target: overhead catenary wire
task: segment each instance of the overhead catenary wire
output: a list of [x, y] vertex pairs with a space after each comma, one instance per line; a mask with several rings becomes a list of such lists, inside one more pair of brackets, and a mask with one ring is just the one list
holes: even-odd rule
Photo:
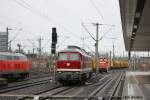
[[49, 42], [50, 44], [51, 39], [49, 39], [44, 45], [42, 48], [42, 49], [46, 47]]
[[[96, 41], [96, 40], [88, 30], [83, 23], [81, 23], [86, 32], [90, 34], [89, 35], [93, 38], [92, 39]], [[108, 31], [103, 34], [98, 40], [99, 41], [103, 39], [109, 32], [112, 28], [112, 27], [108, 29]], [[107, 25], [105, 24], [100, 24], [103, 25]]]
[[98, 41], [102, 40], [110, 31], [112, 28], [108, 28], [110, 29], [102, 35], [99, 39]]
[[101, 12], [95, 3], [94, 0], [89, 0], [93, 6], [94, 7], [101, 18], [102, 21], [105, 22], [105, 20]]
[[0, 24], [4, 26], [9, 26], [7, 24], [3, 23], [0, 22]]
[[[70, 34], [71, 32], [71, 36], [72, 34], [75, 38], [79, 39], [79, 35], [78, 37], [74, 32], [71, 31], [67, 28], [59, 24], [54, 20], [48, 16], [41, 12], [36, 9], [29, 4], [23, 0], [19, 0], [18, 2], [18, 0], [14, 0], [15, 2], [24, 8], [28, 10], [32, 13], [42, 18], [47, 21], [51, 22], [55, 24], [59, 27], [65, 31], [69, 32]], [[19, 1], [20, 1], [20, 2], [19, 3]]]
[[[16, 19], [11, 18], [2, 16], [0, 16], [0, 18], [8, 20], [10, 22], [11, 20], [14, 24], [15, 23], [19, 25], [19, 24], [23, 25], [27, 27], [32, 27], [30, 26], [29, 26], [21, 22], [16, 20]], [[15, 26], [14, 26], [6, 24], [0, 22], [0, 24], [5, 26], [6, 27], [16, 28], [17, 29], [19, 27]], [[30, 33], [31, 34], [31, 32], [28, 32], [30, 31], [25, 29], [25, 28], [22, 30], [27, 32], [25, 33]], [[33, 35], [37, 35], [33, 33], [32, 33], [32, 37]]]
[[66, 40], [70, 38], [71, 37], [65, 37], [65, 38], [59, 45], [58, 44], [56, 48], [58, 49]]
[[86, 46], [88, 50], [89, 50], [93, 53], [94, 52], [96, 52], [90, 48], [92, 47]]
[[20, 32], [20, 28], [17, 33], [16, 33], [14, 37], [13, 36], [11, 40], [10, 38], [10, 41], [7, 43], [10, 43], [16, 39], [17, 37], [18, 35], [19, 37]]
[[[111, 15], [108, 8], [109, 8], [106, 4], [104, 0], [100, 0], [102, 1], [106, 11], [108, 16], [112, 16]], [[108, 21], [108, 20], [107, 19], [107, 21]], [[109, 21], [110, 21], [110, 20], [109, 19]]]
[[[72, 18], [76, 20], [82, 21], [82, 19], [77, 14], [74, 15], [74, 12], [71, 11], [68, 11], [68, 9], [67, 10], [66, 7], [59, 4], [59, 7], [63, 8], [63, 12], [65, 12], [67, 14], [67, 16], [70, 16]], [[46, 6], [49, 6], [47, 1], [47, 2], [43, 0], [44, 3], [45, 3], [45, 5], [44, 6], [48, 9]], [[75, 15], [77, 15], [76, 17]], [[47, 5], [45, 6], [45, 5]]]
[[[0, 20], [1, 18], [3, 22], [4, 20], [9, 21], [9, 23], [12, 22], [14, 24], [15, 23], [19, 24], [21, 22], [16, 21], [16, 19], [11, 18], [4, 16], [0, 16]], [[7, 24], [6, 26], [8, 26]], [[14, 27], [14, 26], [13, 25], [13, 27]]]
[[88, 30], [82, 22], [81, 24], [85, 30], [91, 37], [93, 40], [96, 40]]
[[[0, 24], [7, 27], [11, 27], [12, 26], [3, 22], [0, 22]], [[7, 19], [9, 19], [2, 16], [0, 16], [0, 18]]]

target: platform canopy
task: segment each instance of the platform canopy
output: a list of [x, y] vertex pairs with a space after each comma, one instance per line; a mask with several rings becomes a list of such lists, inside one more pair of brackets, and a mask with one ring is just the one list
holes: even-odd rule
[[120, 6], [121, 17], [122, 23], [123, 35], [124, 37], [125, 47], [127, 51], [150, 51], [150, 0], [119, 0]]

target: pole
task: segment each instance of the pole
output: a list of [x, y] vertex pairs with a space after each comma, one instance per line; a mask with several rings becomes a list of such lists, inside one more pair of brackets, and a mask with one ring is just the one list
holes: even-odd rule
[[113, 61], [114, 59], [114, 55], [115, 57], [114, 51], [115, 47], [114, 44], [114, 40], [113, 43]]
[[85, 37], [81, 37], [82, 43], [82, 48], [84, 48], [84, 43]]
[[34, 55], [34, 50], [35, 50], [33, 46], [33, 53]]
[[149, 62], [149, 50], [148, 53], [148, 67], [150, 63]]
[[134, 66], [134, 72], [135, 70], [135, 65], [136, 55], [134, 50], [134, 57], [133, 61], [134, 65], [133, 68]]
[[7, 51], [11, 51], [11, 40], [9, 44], [9, 30], [14, 30], [12, 29], [7, 27], [6, 29], [7, 41]]
[[8, 40], [9, 36], [8, 38], [9, 35], [8, 30], [9, 30], [7, 26], [6, 30], [7, 40], [7, 52], [8, 50], [8, 44], [9, 38]]
[[96, 64], [96, 75], [98, 75], [98, 67], [99, 59], [98, 46], [98, 38], [99, 26], [100, 24], [99, 23], [95, 23], [96, 27], [96, 38], [95, 51]]
[[110, 58], [109, 56], [110, 59], [109, 64], [110, 62], [109, 67], [112, 67], [112, 63], [111, 65], [112, 61], [111, 54], [112, 53], [110, 49]]
[[21, 44], [16, 45], [18, 46], [18, 50], [20, 54], [21, 51]]
[[52, 61], [53, 73], [53, 80], [54, 84], [56, 81], [56, 65], [55, 67], [56, 63], [56, 61], [55, 63], [56, 58], [55, 54], [52, 54]]
[[38, 41], [39, 41], [39, 59], [41, 56], [41, 47], [42, 49], [41, 44], [41, 40], [42, 42], [41, 36]]

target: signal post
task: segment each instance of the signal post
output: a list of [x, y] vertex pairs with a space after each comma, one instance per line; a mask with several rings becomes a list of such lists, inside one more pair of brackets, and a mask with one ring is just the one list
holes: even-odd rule
[[51, 56], [52, 54], [50, 64], [53, 69], [53, 80], [51, 80], [55, 82], [55, 75], [56, 77], [55, 72], [55, 68], [56, 70], [54, 63], [55, 65], [56, 55], [56, 49], [57, 39], [57, 35], [56, 28], [52, 28], [52, 38], [51, 51]]

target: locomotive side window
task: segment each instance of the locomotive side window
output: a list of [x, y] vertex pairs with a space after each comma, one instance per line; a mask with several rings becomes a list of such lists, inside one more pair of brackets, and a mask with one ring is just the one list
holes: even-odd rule
[[21, 60], [27, 60], [27, 57], [23, 56], [18, 56], [18, 59]]
[[70, 60], [79, 60], [79, 58], [78, 54], [70, 54]]
[[18, 56], [14, 56], [15, 60], [19, 60], [19, 57]]
[[21, 55], [20, 60], [27, 60], [27, 57], [22, 56]]
[[7, 60], [13, 60], [13, 57], [8, 55], [7, 58]]
[[6, 55], [0, 55], [0, 60], [6, 60], [7, 59]]
[[59, 58], [57, 59], [62, 60], [67, 60], [67, 54], [65, 53], [60, 53], [59, 56]]

